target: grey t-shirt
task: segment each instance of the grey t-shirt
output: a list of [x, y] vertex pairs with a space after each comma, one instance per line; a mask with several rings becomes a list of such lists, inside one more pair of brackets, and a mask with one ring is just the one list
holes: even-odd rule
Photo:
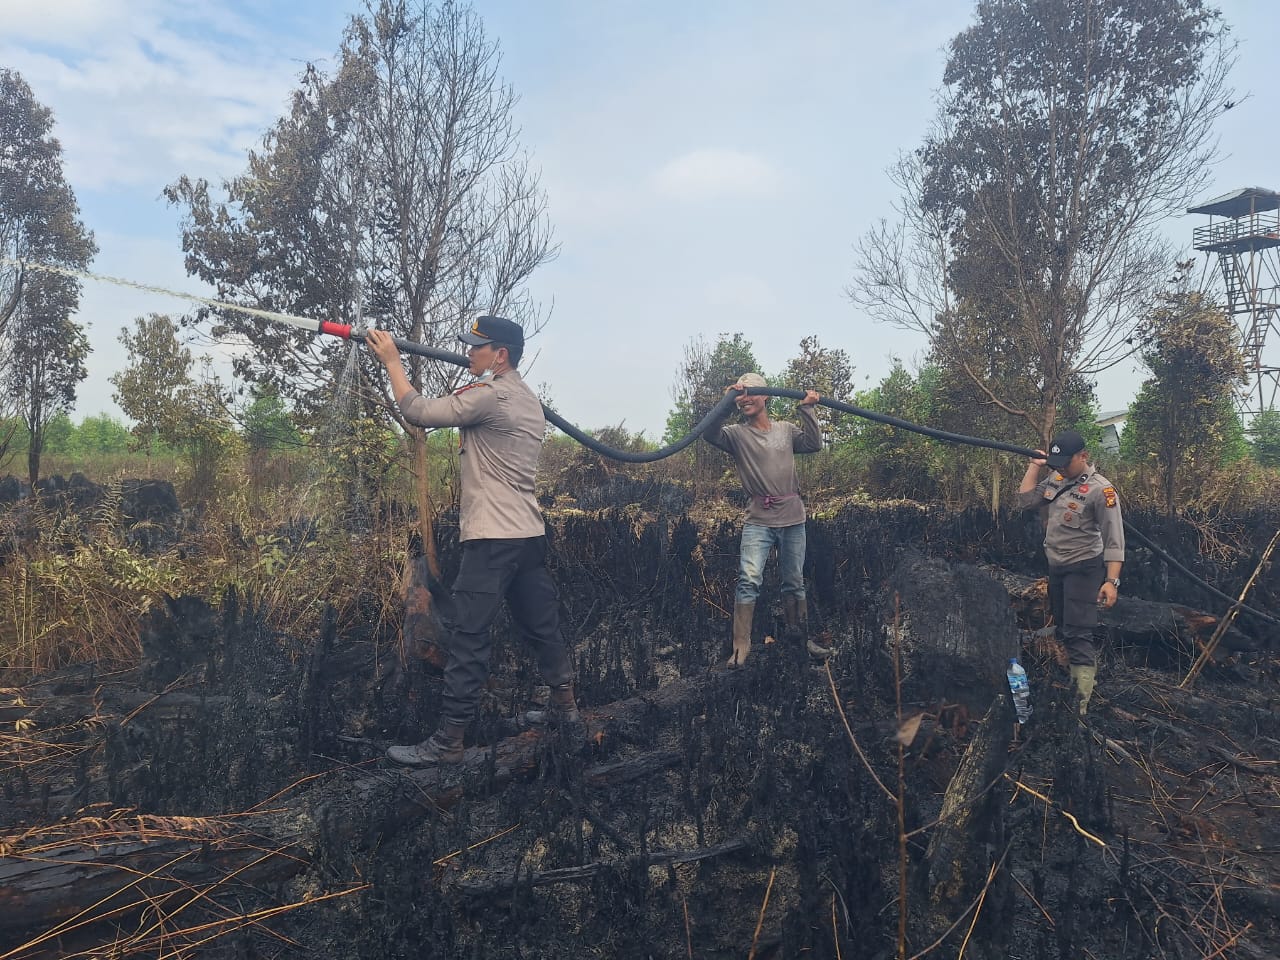
[[537, 466], [545, 430], [545, 420], [540, 401], [515, 370], [509, 370], [490, 379], [465, 386], [448, 396], [429, 399], [412, 390], [398, 403], [406, 420], [421, 427], [460, 427], [460, 540], [533, 538], [545, 535], [545, 524], [533, 490]]
[[768, 431], [760, 431], [746, 423], [726, 425], [723, 419], [714, 422], [703, 436], [712, 445], [727, 452], [734, 458], [743, 488], [751, 497], [744, 521], [770, 527], [789, 526], [805, 522], [807, 512], [799, 495], [799, 482], [795, 467], [794, 453], [813, 453], [821, 449], [821, 430], [813, 406], [797, 406], [802, 425], [784, 421], [772, 421]]

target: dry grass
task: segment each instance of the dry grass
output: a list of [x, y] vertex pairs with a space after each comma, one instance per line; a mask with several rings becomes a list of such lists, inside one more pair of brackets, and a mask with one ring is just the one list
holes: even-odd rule
[[[217, 504], [207, 505], [201, 515], [186, 513], [179, 536], [153, 529], [161, 546], [146, 548], [122, 518], [119, 480], [107, 482], [104, 495], [90, 515], [80, 515], [29, 497], [0, 514], [0, 669], [14, 679], [90, 660], [109, 667], [135, 664], [140, 657], [139, 630], [142, 617], [167, 596], [195, 595], [217, 603], [230, 587], [259, 601], [274, 628], [296, 636], [317, 630], [326, 602], [338, 607], [340, 622], [356, 615], [360, 598], [367, 617], [369, 592], [381, 597], [381, 615], [391, 615], [403, 556], [404, 531], [383, 520], [358, 524], [366, 532], [350, 533], [345, 503], [326, 505], [322, 495], [331, 492], [313, 479], [304, 484], [274, 487], [260, 482], [254, 491], [243, 474], [238, 485], [231, 485]], [[366, 517], [386, 516], [385, 504], [360, 505]]]
[[[106, 484], [123, 477], [167, 481], [178, 485], [185, 477], [183, 464], [177, 455], [169, 453], [150, 456], [140, 453], [119, 453], [102, 452], [87, 456], [73, 456], [62, 454], [47, 454], [42, 457], [40, 467], [42, 477], [65, 476], [79, 472], [95, 483]], [[9, 464], [9, 470], [15, 469], [18, 464]], [[25, 461], [20, 465], [25, 467]]]

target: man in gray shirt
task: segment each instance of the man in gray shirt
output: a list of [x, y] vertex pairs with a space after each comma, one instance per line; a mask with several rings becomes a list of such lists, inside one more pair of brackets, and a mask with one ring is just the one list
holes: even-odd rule
[[[1075, 430], [1064, 430], [1053, 437], [1047, 454], [1040, 451], [1032, 458], [1019, 488], [1018, 503], [1024, 509], [1045, 508], [1044, 547], [1049, 564], [1048, 590], [1051, 611], [1059, 638], [1067, 649], [1072, 679], [1077, 690], [1079, 713], [1085, 715], [1096, 681], [1098, 650], [1094, 639], [1099, 607], [1109, 608], [1116, 603], [1125, 553], [1125, 540], [1121, 509], [1114, 486], [1090, 464], [1083, 437]], [[1049, 472], [1041, 479], [1041, 472], [1047, 467]]]
[[439, 728], [428, 740], [416, 745], [390, 747], [388, 757], [398, 763], [414, 766], [459, 762], [464, 756], [463, 737], [489, 673], [490, 628], [504, 596], [516, 625], [533, 648], [542, 677], [551, 686], [550, 717], [586, 734], [574, 698], [571, 661], [560, 630], [557, 590], [546, 567], [546, 528], [533, 489], [546, 424], [540, 402], [516, 370], [525, 346], [522, 327], [506, 318], [482, 315], [459, 339], [469, 345], [470, 372], [479, 379], [448, 396], [429, 399], [420, 395], [409, 383], [392, 336], [376, 329], [368, 332], [365, 342], [387, 369], [394, 396], [406, 421], [424, 427], [457, 427], [460, 434], [460, 536], [463, 556], [453, 588], [453, 630], [448, 646]]
[[727, 426], [726, 417], [713, 422], [703, 437], [711, 444], [733, 456], [743, 488], [751, 497], [741, 534], [740, 561], [733, 619], [733, 650], [727, 666], [744, 664], [750, 652], [752, 619], [770, 548], [777, 547], [787, 629], [796, 639], [803, 638], [811, 654], [825, 657], [830, 651], [809, 638], [807, 630], [807, 606], [803, 575], [806, 542], [806, 510], [799, 494], [794, 454], [818, 452], [822, 444], [821, 431], [814, 409], [821, 397], [810, 389], [798, 406], [802, 425], [770, 419], [765, 396], [745, 394], [743, 387], [767, 387], [767, 381], [758, 373], [746, 373], [729, 389], [741, 392], [736, 403], [746, 422]]

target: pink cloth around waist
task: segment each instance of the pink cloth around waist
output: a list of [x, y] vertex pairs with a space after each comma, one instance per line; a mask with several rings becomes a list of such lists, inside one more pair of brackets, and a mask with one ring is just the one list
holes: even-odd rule
[[788, 500], [798, 497], [798, 493], [791, 493], [780, 495], [768, 495], [756, 496], [754, 499], [758, 501], [764, 509], [771, 509]]

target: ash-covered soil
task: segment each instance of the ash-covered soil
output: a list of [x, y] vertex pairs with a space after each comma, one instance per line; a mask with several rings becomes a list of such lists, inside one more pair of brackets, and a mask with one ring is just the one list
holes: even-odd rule
[[[515, 719], [542, 691], [507, 622], [498, 622], [493, 681], [460, 768], [407, 774], [381, 759], [386, 744], [420, 739], [432, 730], [439, 682], [427, 660], [399, 658], [395, 624], [295, 638], [272, 633], [252, 598], [175, 599], [144, 625], [144, 664], [109, 676], [84, 667], [19, 683], [0, 693], [0, 943], [11, 957], [697, 957], [1256, 958], [1280, 956], [1280, 721], [1276, 632], [1243, 618], [1204, 673], [1185, 689], [1179, 685], [1212, 624], [1182, 611], [1224, 609], [1138, 549], [1125, 570], [1125, 600], [1110, 618], [1100, 684], [1085, 724], [1073, 714], [1060, 649], [1030, 633], [1044, 623], [1035, 530], [1018, 519], [899, 506], [853, 507], [809, 523], [809, 576], [814, 627], [830, 635], [836, 654], [820, 667], [782, 637], [774, 582], [757, 608], [755, 654], [740, 671], [708, 671], [725, 655], [737, 553], [737, 524], [617, 511], [556, 520], [554, 567], [592, 735], [586, 746], [518, 726]], [[1230, 593], [1251, 574], [1249, 546], [1232, 565], [1199, 557], [1194, 530], [1160, 527], [1160, 542]], [[1020, 650], [1031, 676], [1035, 717], [1019, 731], [1004, 693], [1003, 657]], [[446, 527], [440, 542], [447, 577], [457, 554]], [[1264, 604], [1278, 585], [1267, 571], [1255, 596]], [[1275, 516], [1241, 522], [1264, 537]]]

